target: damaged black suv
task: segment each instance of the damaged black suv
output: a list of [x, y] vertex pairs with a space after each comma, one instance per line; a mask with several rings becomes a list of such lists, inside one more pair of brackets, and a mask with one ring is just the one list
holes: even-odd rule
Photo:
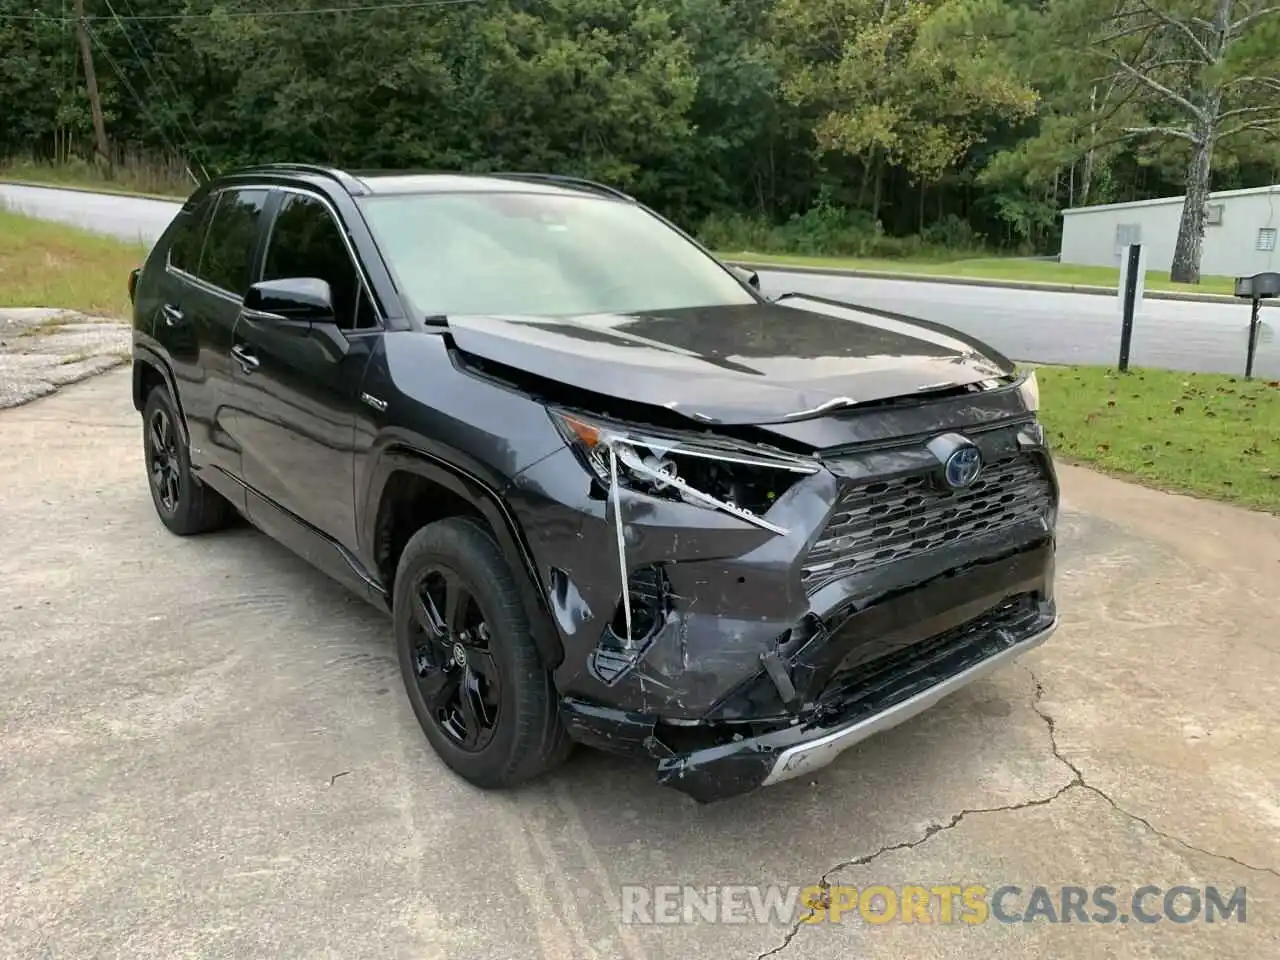
[[763, 296], [756, 276], [721, 263], [684, 233], [625, 194], [599, 184], [548, 175], [359, 174], [302, 165], [269, 165], [226, 175], [196, 190], [128, 283], [134, 302], [133, 389], [154, 505], [166, 527], [182, 536], [216, 529], [236, 512], [390, 614], [408, 697], [430, 743], [452, 770], [481, 787], [508, 786], [554, 767], [575, 742], [649, 758], [662, 782], [706, 802], [814, 771], [856, 742], [900, 722], [1046, 639], [1056, 624], [1053, 585], [1058, 485], [1037, 413], [1037, 381], [986, 346], [942, 325], [808, 295]]

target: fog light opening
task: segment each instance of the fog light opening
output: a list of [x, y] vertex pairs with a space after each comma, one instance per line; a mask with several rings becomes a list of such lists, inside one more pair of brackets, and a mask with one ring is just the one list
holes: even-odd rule
[[606, 638], [624, 649], [630, 649], [642, 644], [654, 636], [665, 621], [669, 606], [669, 587], [666, 576], [661, 567], [655, 565], [631, 572], [629, 576], [628, 594], [631, 610], [631, 630], [628, 636], [624, 605], [620, 595], [608, 631], [611, 636]]

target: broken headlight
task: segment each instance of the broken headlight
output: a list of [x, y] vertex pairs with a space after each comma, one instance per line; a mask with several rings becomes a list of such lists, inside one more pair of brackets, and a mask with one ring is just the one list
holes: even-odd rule
[[727, 512], [766, 528], [783, 532], [760, 518], [787, 489], [802, 476], [818, 472], [816, 461], [717, 437], [668, 434], [553, 410], [549, 411], [561, 434], [607, 491], [617, 484], [651, 494]]
[[1018, 390], [1029, 412], [1035, 413], [1039, 411], [1040, 397], [1036, 372], [1032, 368], [1017, 383]]

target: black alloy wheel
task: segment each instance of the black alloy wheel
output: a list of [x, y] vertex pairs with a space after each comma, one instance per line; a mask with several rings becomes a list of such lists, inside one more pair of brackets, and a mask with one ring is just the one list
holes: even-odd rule
[[424, 570], [414, 583], [412, 599], [413, 626], [419, 633], [413, 653], [413, 666], [423, 703], [441, 731], [462, 749], [473, 753], [482, 751], [492, 740], [500, 720], [502, 696], [502, 673], [489, 647], [491, 631], [479, 603], [459, 572], [437, 563]]
[[173, 515], [178, 510], [182, 491], [182, 468], [177, 449], [177, 439], [175, 426], [169, 412], [162, 406], [157, 406], [151, 413], [148, 423], [148, 441], [147, 445], [149, 476], [158, 505], [165, 514]]
[[458, 776], [483, 789], [506, 789], [549, 771], [567, 758], [572, 746], [560, 717], [558, 697], [550, 672], [541, 659], [513, 571], [487, 526], [477, 518], [455, 516], [433, 522], [413, 533], [400, 555], [394, 584], [392, 608], [398, 658], [410, 705], [426, 738], [442, 761]]
[[187, 443], [180, 416], [167, 389], [157, 385], [149, 392], [143, 411], [143, 436], [144, 456], [149, 488], [156, 511], [162, 523], [174, 534], [186, 536], [208, 532], [226, 526], [233, 514], [230, 504], [215, 491], [201, 482], [192, 471]]

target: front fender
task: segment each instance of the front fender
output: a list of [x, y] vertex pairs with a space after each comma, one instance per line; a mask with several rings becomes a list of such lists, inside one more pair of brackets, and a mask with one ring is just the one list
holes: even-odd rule
[[[514, 514], [506, 502], [503, 491], [438, 456], [418, 448], [396, 443], [379, 451], [369, 471], [366, 492], [360, 508], [358, 520], [365, 551], [376, 569], [377, 548], [374, 540], [384, 493], [392, 476], [401, 471], [414, 474], [442, 487], [471, 505], [485, 518], [515, 578], [535, 643], [547, 669], [554, 669], [563, 660], [563, 648], [551, 622], [548, 603], [541, 586], [531, 552]], [[390, 603], [393, 584], [387, 583], [387, 596]]]

